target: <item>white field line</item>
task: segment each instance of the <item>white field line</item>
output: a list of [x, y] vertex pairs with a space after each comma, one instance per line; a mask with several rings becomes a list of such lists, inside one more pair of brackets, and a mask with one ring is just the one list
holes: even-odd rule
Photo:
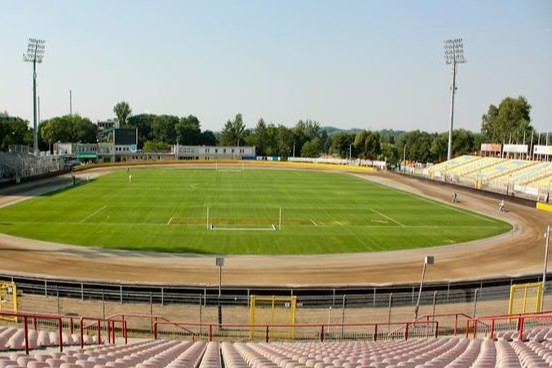
[[[491, 218], [483, 217], [486, 215], [476, 213], [469, 210], [462, 211], [461, 209], [446, 204], [430, 198], [425, 197], [424, 195], [416, 194], [411, 193], [403, 189], [394, 188], [381, 183], [376, 182], [370, 180], [371, 183], [379, 187], [384, 188], [388, 190], [390, 189], [401, 193], [408, 196], [423, 200], [430, 203], [439, 205], [448, 209], [480, 219], [487, 222], [496, 223], [496, 221]], [[360, 180], [364, 180], [363, 179], [356, 177]]]
[[86, 217], [79, 222], [82, 223], [86, 222], [86, 221], [94, 216], [103, 210], [108, 206], [106, 205], [105, 205], [99, 209]]
[[376, 213], [381, 216], [395, 223], [396, 224], [400, 225], [401, 227], [405, 227], [405, 225], [386, 215], [372, 208], [370, 208], [371, 211]]
[[212, 231], [277, 231], [276, 225], [272, 224], [271, 227], [263, 228], [253, 228], [233, 227], [216, 227], [211, 224], [208, 228]]
[[173, 217], [170, 217], [170, 218], [167, 223], [167, 225], [171, 225], [172, 219], [173, 221]]
[[[489, 229], [500, 228], [500, 226], [488, 226], [480, 225], [482, 226], [462, 225], [406, 225], [402, 227], [406, 229], [411, 228], [440, 229]], [[389, 225], [333, 225], [319, 225], [318, 228], [386, 228], [395, 229], [400, 226]], [[60, 225], [63, 223], [48, 221], [9, 221], [10, 224], [25, 224], [32, 225], [30, 224], [41, 225]], [[161, 223], [144, 222], [117, 222], [117, 225], [148, 225], [157, 226]], [[200, 227], [205, 227], [205, 224], [183, 224], [175, 223], [170, 226]], [[289, 225], [290, 228], [305, 227], [310, 227], [313, 225]], [[64, 222], [63, 225], [68, 225], [77, 224], [83, 222]], [[267, 229], [272, 230], [272, 226], [267, 228], [259, 228], [262, 229]], [[8, 223], [7, 219], [6, 221], [0, 221], [0, 223]], [[162, 225], [166, 227], [166, 224]]]
[[315, 227], [319, 227], [319, 225], [311, 218], [310, 220]]

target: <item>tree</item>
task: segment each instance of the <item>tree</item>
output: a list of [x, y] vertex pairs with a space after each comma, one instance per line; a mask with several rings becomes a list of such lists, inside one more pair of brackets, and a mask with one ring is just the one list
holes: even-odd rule
[[141, 114], [137, 115], [131, 116], [127, 118], [127, 126], [138, 130], [138, 148], [141, 149], [143, 148], [145, 142], [153, 140], [153, 132], [152, 128], [154, 119], [155, 119], [156, 115], [150, 114]]
[[353, 133], [349, 133], [344, 131], [340, 131], [331, 135], [332, 141], [331, 150], [333, 154], [337, 154], [341, 158], [349, 158], [352, 149], [351, 145], [353, 144], [356, 135]]
[[285, 158], [289, 157], [292, 153], [293, 145], [293, 135], [290, 129], [289, 129], [283, 125], [279, 124], [277, 128], [276, 142], [277, 144], [277, 155], [281, 156], [281, 157]]
[[291, 130], [293, 136], [293, 140], [295, 145], [296, 152], [302, 152], [302, 148], [305, 143], [312, 140], [316, 138], [320, 138], [320, 131], [321, 131], [319, 123], [309, 120], [304, 121], [300, 119], [295, 126]]
[[7, 112], [0, 113], [0, 151], [7, 151], [10, 145], [23, 145], [32, 146], [33, 140], [32, 130], [29, 127], [28, 122], [18, 117], [10, 117]]
[[169, 144], [176, 144], [176, 127], [180, 120], [177, 116], [167, 115], [160, 115], [154, 117], [152, 124], [152, 137], [154, 141], [161, 142]]
[[162, 142], [150, 141], [148, 141], [144, 143], [143, 150], [146, 151], [151, 151], [155, 152], [164, 151], [168, 151], [172, 148], [171, 147], [170, 145]]
[[56, 142], [73, 143], [81, 142], [84, 143], [96, 143], [97, 139], [97, 126], [88, 119], [75, 114], [52, 118], [42, 123], [39, 128], [39, 132], [41, 139], [49, 144], [52, 144]]
[[124, 101], [118, 103], [114, 106], [113, 110], [116, 116], [116, 123], [117, 121], [119, 127], [122, 127], [126, 125], [128, 117], [131, 115], [132, 111], [128, 103]]
[[190, 115], [185, 118], [180, 118], [180, 120], [175, 127], [177, 140], [179, 144], [184, 145], [197, 145], [201, 143], [201, 132], [200, 123], [198, 119], [194, 115]]
[[363, 130], [356, 134], [354, 142], [355, 151], [360, 158], [375, 160], [382, 153], [381, 146], [381, 138], [378, 132], [375, 132]]
[[219, 143], [223, 146], [235, 146], [239, 145], [240, 139], [243, 143], [245, 128], [241, 114], [237, 114], [233, 120], [228, 120], [224, 126], [221, 132]]
[[481, 134], [492, 143], [520, 143], [525, 140], [529, 140], [532, 132], [534, 131], [530, 124], [530, 113], [531, 107], [525, 97], [521, 96], [516, 99], [507, 96], [498, 106], [490, 105], [487, 113], [482, 116]]
[[255, 139], [254, 139], [256, 150], [256, 154], [262, 156], [266, 154], [266, 149], [269, 142], [268, 132], [267, 125], [261, 117], [258, 122], [254, 133]]
[[[448, 152], [448, 133], [441, 133], [434, 136], [431, 145], [430, 149], [431, 155], [433, 161], [440, 162], [446, 160]], [[454, 132], [454, 136], [456, 139], [456, 132]], [[458, 153], [453, 149], [454, 154]]]
[[316, 158], [320, 156], [321, 144], [320, 138], [317, 137], [304, 143], [301, 150], [301, 157], [305, 157]]
[[215, 135], [212, 131], [209, 130], [203, 131], [200, 136], [200, 144], [203, 145], [209, 146], [213, 146], [217, 145], [217, 139]]
[[[425, 162], [431, 162], [431, 150], [432, 138], [429, 133], [417, 130], [415, 131], [408, 132], [400, 136], [397, 140], [397, 146], [399, 149], [399, 154], [404, 156], [408, 161]], [[399, 158], [402, 162], [403, 157]]]

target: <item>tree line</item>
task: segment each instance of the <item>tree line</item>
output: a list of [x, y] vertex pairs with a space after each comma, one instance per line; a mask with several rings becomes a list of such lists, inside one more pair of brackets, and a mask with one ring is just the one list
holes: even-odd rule
[[[311, 120], [299, 120], [292, 128], [282, 124], [265, 122], [261, 117], [253, 128], [246, 128], [242, 115], [238, 114], [224, 124], [220, 132], [202, 130], [200, 120], [194, 114], [183, 117], [171, 115], [139, 114], [133, 115], [129, 104], [123, 101], [115, 105], [113, 109], [117, 125], [124, 128], [136, 128], [138, 132], [138, 148], [148, 151], [168, 150], [174, 144], [186, 145], [255, 146], [257, 155], [289, 157], [316, 157], [327, 156], [356, 159], [381, 160], [395, 162], [403, 159], [420, 162], [439, 162], [446, 159], [447, 153], [448, 132], [432, 133], [419, 130], [409, 131], [382, 130], [378, 131], [364, 130], [342, 130], [321, 127], [318, 122]], [[498, 106], [490, 105], [488, 111], [482, 115], [481, 131], [477, 133], [462, 129], [454, 130], [453, 151], [455, 156], [478, 152], [482, 143], [528, 143], [532, 139], [535, 144], [539, 136], [531, 126], [530, 112], [531, 107], [525, 98], [521, 96], [517, 98], [506, 97]], [[70, 142], [97, 143], [97, 127], [90, 119], [75, 114], [50, 118], [39, 125], [39, 148], [44, 151], [50, 150], [54, 142]], [[11, 117], [5, 112], [0, 114], [0, 150], [7, 150], [10, 144], [32, 145], [32, 130], [28, 122], [18, 117]]]

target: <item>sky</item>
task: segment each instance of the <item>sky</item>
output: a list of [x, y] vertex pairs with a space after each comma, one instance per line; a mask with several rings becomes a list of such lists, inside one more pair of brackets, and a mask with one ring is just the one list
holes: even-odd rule
[[47, 40], [43, 63], [37, 66], [37, 93], [40, 99], [40, 119], [44, 120], [70, 113], [70, 90], [72, 94], [72, 111], [94, 121], [114, 118], [113, 107], [119, 102], [127, 100], [134, 114], [147, 113], [199, 117], [202, 130], [220, 131], [226, 122], [241, 113], [247, 128], [254, 128], [261, 117], [267, 122], [292, 127], [300, 120], [310, 119], [324, 126], [373, 130], [387, 129], [444, 132], [449, 128], [451, 69], [444, 59], [444, 39], [462, 38], [466, 63], [458, 65], [454, 127], [479, 132], [482, 116], [492, 104], [497, 105], [506, 97], [524, 96], [531, 106], [532, 126], [539, 132], [552, 131], [552, 1], [548, 0], [387, 0], [206, 0], [202, 1], [170, 0], [93, 0], [65, 1], [0, 0], [0, 111], [32, 121], [32, 64], [22, 61], [29, 37]]

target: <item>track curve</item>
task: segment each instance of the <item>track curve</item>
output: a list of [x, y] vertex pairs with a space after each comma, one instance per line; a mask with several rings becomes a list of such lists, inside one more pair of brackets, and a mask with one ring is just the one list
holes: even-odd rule
[[[509, 213], [498, 213], [497, 200], [480, 193], [475, 193], [457, 188], [461, 202], [459, 206], [470, 210], [506, 220], [513, 225], [513, 230], [501, 236], [469, 243], [413, 250], [354, 254], [302, 256], [225, 256], [224, 275], [225, 286], [286, 287], [333, 287], [376, 285], [409, 284], [419, 281], [423, 257], [427, 255], [435, 255], [436, 262], [426, 274], [426, 281], [449, 281], [472, 280], [503, 277], [515, 277], [542, 272], [544, 245], [543, 231], [552, 221], [552, 214], [524, 206], [508, 203]], [[90, 248], [25, 239], [0, 234], [1, 269], [3, 273], [91, 281], [134, 283], [169, 285], [209, 286], [218, 285], [218, 274], [214, 256], [182, 255], [108, 250], [97, 248]], [[413, 193], [443, 201], [450, 201], [450, 188], [389, 173], [382, 172], [373, 174], [353, 173], [360, 177]], [[23, 185], [16, 190], [12, 187], [1, 192], [0, 205], [7, 205], [57, 187], [69, 179], [57, 177]], [[85, 171], [78, 174], [83, 178], [90, 173]]]

